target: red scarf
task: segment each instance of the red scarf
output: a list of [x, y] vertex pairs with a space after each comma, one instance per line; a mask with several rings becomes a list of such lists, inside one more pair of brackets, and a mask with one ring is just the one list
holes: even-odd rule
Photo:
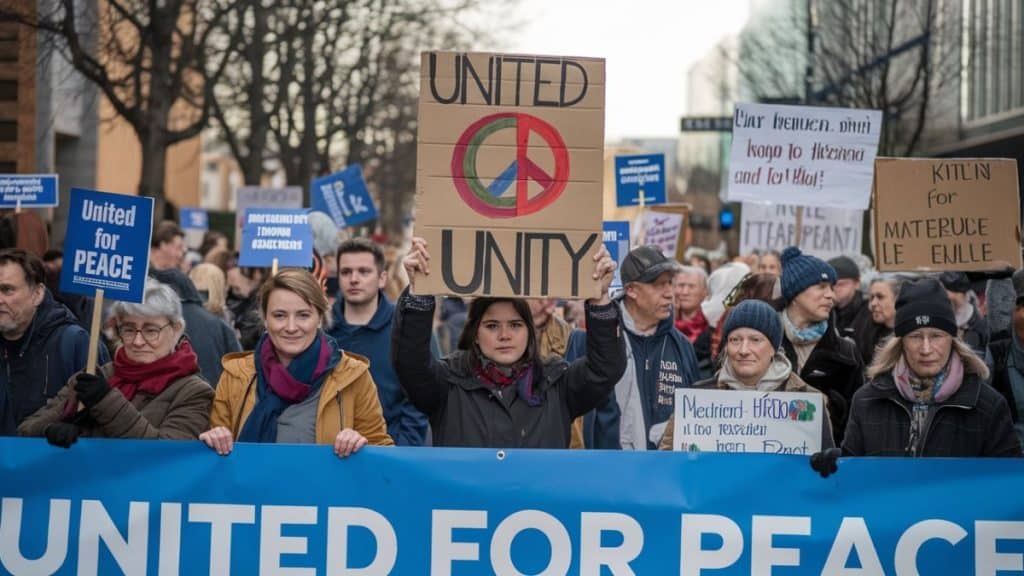
[[680, 319], [676, 320], [675, 325], [678, 330], [693, 344], [698, 336], [710, 326], [702, 311], [698, 308], [696, 314], [688, 320]]
[[132, 400], [136, 393], [140, 391], [155, 396], [161, 394], [174, 380], [199, 372], [197, 357], [187, 339], [182, 339], [174, 351], [168, 355], [148, 363], [139, 363], [129, 360], [123, 347], [117, 350], [113, 363], [114, 367], [113, 374], [108, 380], [111, 387], [120, 391], [128, 401]]

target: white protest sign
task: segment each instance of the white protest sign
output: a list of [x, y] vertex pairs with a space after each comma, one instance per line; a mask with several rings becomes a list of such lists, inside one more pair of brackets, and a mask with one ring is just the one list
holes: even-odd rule
[[735, 105], [727, 200], [731, 202], [747, 202], [821, 206], [864, 210], [869, 206], [874, 164], [882, 122], [881, 112], [873, 110], [789, 106], [743, 103]]
[[280, 188], [274, 188], [254, 186], [244, 186], [236, 189], [235, 205], [236, 219], [236, 245], [241, 246], [241, 232], [244, 221], [244, 216], [249, 208], [264, 208], [297, 209], [303, 207], [303, 191], [301, 187], [291, 186]]
[[684, 221], [684, 214], [652, 211], [647, 211], [643, 213], [641, 225], [643, 244], [657, 246], [667, 258], [675, 258], [676, 252]]
[[709, 390], [676, 388], [673, 449], [677, 451], [702, 452], [736, 452], [802, 454], [808, 455], [821, 450], [822, 419], [826, 417], [822, 395], [818, 393], [772, 392], [713, 389]]
[[[802, 216], [801, 251], [823, 259], [861, 253], [863, 211], [821, 207], [804, 207]], [[785, 248], [795, 244], [796, 218], [797, 207], [788, 205], [765, 205], [743, 203], [740, 227], [740, 254], [748, 254], [755, 250], [775, 250], [781, 253]]]

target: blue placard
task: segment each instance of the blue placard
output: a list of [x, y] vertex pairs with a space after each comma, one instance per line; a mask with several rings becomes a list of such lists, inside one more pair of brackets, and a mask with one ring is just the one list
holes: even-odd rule
[[615, 173], [617, 206], [634, 206], [640, 204], [640, 194], [642, 190], [645, 205], [665, 204], [666, 200], [666, 188], [665, 159], [663, 154], [615, 156]]
[[388, 448], [368, 447], [342, 460], [327, 446], [237, 444], [229, 456], [219, 456], [198, 441], [82, 440], [67, 450], [48, 445], [44, 439], [0, 438], [0, 574], [391, 574], [400, 575], [559, 574], [721, 575], [920, 574], [924, 575], [1019, 574], [1024, 558], [1024, 462], [1018, 459], [840, 459], [837, 473], [825, 480], [809, 467], [807, 456], [650, 452]]
[[61, 271], [60, 290], [64, 292], [93, 296], [97, 288], [102, 289], [107, 299], [141, 303], [148, 270], [153, 204], [153, 198], [110, 193], [74, 188], [70, 192], [68, 219], [64, 248], [64, 264]]
[[180, 209], [180, 225], [183, 230], [198, 230], [205, 231], [209, 229], [208, 218], [208, 211], [198, 208], [186, 208], [184, 207]]
[[0, 207], [5, 208], [18, 207], [50, 207], [58, 205], [58, 175], [38, 175], [0, 174]]
[[242, 245], [239, 258], [239, 265], [245, 267], [270, 267], [276, 257], [280, 267], [300, 267], [307, 268], [312, 266], [312, 257], [313, 243], [312, 232], [308, 222], [308, 209], [258, 208], [250, 208], [246, 211], [242, 231]]
[[339, 227], [354, 226], [376, 219], [378, 213], [363, 176], [361, 166], [357, 164], [339, 172], [313, 181], [311, 188], [311, 201], [313, 210], [329, 214]]
[[617, 264], [613, 281], [610, 287], [611, 290], [622, 288], [621, 275], [621, 270], [622, 262], [630, 250], [630, 223], [627, 221], [603, 221], [603, 241], [612, 258]]

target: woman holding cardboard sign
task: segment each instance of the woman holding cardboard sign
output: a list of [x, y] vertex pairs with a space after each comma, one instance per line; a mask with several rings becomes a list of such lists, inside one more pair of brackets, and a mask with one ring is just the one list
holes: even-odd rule
[[117, 301], [112, 308], [114, 325], [122, 343], [111, 362], [99, 368], [95, 375], [80, 372], [45, 406], [24, 421], [19, 428], [19, 434], [27, 436], [45, 436], [51, 444], [69, 448], [80, 436], [116, 438], [195, 440], [204, 429], [214, 394], [209, 384], [201, 377], [196, 355], [184, 335], [184, 323], [180, 298], [171, 287], [149, 278], [145, 286], [142, 304]]
[[[780, 350], [783, 330], [779, 314], [772, 306], [761, 300], [749, 299], [741, 302], [730, 311], [722, 327], [722, 359], [720, 368], [713, 378], [696, 383], [694, 388], [774, 392], [820, 392], [803, 381]], [[832, 448], [835, 444], [829, 417], [822, 415], [822, 449]], [[659, 445], [659, 450], [672, 450], [674, 438], [674, 415], [669, 421]]]
[[220, 379], [209, 420], [211, 429], [199, 437], [220, 455], [231, 453], [235, 441], [262, 443], [332, 444], [338, 457], [347, 457], [366, 445], [392, 445], [366, 358], [342, 350], [322, 329], [329, 305], [320, 283], [310, 272], [300, 269], [287, 269], [269, 278], [259, 289], [258, 300], [266, 330], [253, 351], [227, 354], [223, 361], [224, 371]]
[[[468, 311], [467, 320], [456, 351], [438, 362], [429, 352], [435, 297], [414, 295], [407, 289], [399, 299], [392, 329], [392, 360], [401, 385], [415, 406], [430, 418], [435, 446], [511, 448], [568, 448], [572, 421], [607, 399], [626, 367], [625, 348], [619, 328], [619, 309], [609, 301], [608, 290], [616, 266], [603, 246], [594, 256], [594, 279], [599, 281], [594, 296], [587, 300], [587, 356], [569, 364], [559, 359], [541, 360], [530, 308], [522, 298], [475, 298]], [[417, 276], [431, 273], [430, 257], [425, 240], [414, 237], [411, 251], [403, 262], [413, 287]]]

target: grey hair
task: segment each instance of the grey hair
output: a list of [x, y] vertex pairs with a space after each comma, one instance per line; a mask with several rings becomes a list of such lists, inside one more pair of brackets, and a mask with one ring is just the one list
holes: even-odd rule
[[886, 283], [890, 288], [894, 296], [894, 297], [898, 296], [902, 285], [907, 279], [904, 277], [888, 273], [883, 273], [873, 277], [869, 285], [869, 286], [878, 283]]
[[172, 322], [184, 325], [181, 300], [177, 293], [171, 287], [152, 278], [147, 278], [145, 285], [142, 303], [116, 301], [111, 308], [111, 317], [120, 318], [126, 315], [135, 315], [149, 317], [157, 317], [164, 316]]
[[[868, 379], [873, 379], [893, 369], [904, 352], [902, 337], [893, 335], [876, 348], [873, 361], [866, 371]], [[968, 345], [958, 338], [954, 337], [952, 341], [951, 354], [955, 353], [959, 355], [964, 364], [965, 372], [977, 374], [982, 380], [987, 380], [989, 376], [989, 370], [984, 361]]]
[[313, 211], [308, 215], [308, 220], [313, 237], [314, 247], [319, 255], [325, 259], [336, 254], [340, 242], [338, 236], [338, 227], [330, 216], [320, 211]]
[[708, 274], [702, 267], [685, 265], [680, 267], [676, 273], [676, 277], [682, 274], [696, 275], [703, 284], [704, 288], [708, 289]]

